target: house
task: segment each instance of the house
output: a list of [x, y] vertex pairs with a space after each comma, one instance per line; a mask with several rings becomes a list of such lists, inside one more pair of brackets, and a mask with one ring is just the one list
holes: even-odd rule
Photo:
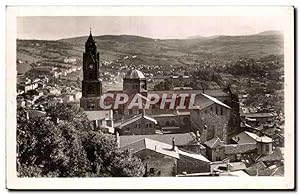
[[112, 110], [103, 110], [101, 111], [85, 111], [86, 114], [89, 120], [92, 121], [95, 129], [100, 129], [105, 132], [110, 133], [114, 133], [113, 120], [113, 114]]
[[[137, 141], [124, 145], [121, 141], [121, 150], [129, 150], [133, 155], [137, 156], [141, 159], [144, 164], [146, 168], [146, 176], [174, 176], [180, 173], [184, 173], [188, 174], [193, 173], [205, 173], [210, 172], [210, 161], [206, 157], [201, 154], [190, 153], [180, 149], [175, 145], [175, 139], [172, 139], [171, 144], [168, 144], [147, 138], [144, 138]], [[184, 141], [181, 143], [185, 143]]]
[[236, 171], [245, 170], [247, 169], [246, 164], [243, 162], [232, 162], [228, 164], [229, 170], [232, 172]]
[[157, 121], [153, 118], [149, 116], [146, 116], [143, 111], [143, 113], [132, 117], [128, 119], [115, 124], [115, 127], [117, 131], [118, 131], [120, 135], [140, 135], [155, 134], [157, 131]]
[[190, 112], [184, 112], [180, 111], [176, 110], [178, 111], [172, 111], [169, 113], [165, 113], [153, 115], [152, 116], [158, 123], [161, 128], [163, 133], [169, 133], [174, 134], [191, 132], [190, 117]]
[[283, 163], [284, 159], [283, 151], [279, 148], [276, 148], [273, 152], [273, 153], [266, 155], [262, 155], [259, 159], [258, 157], [257, 162], [263, 162], [265, 165], [270, 166], [276, 164], [278, 164]]
[[271, 138], [267, 136], [259, 136], [253, 133], [246, 131], [244, 131], [240, 133], [232, 138], [233, 142], [234, 142], [240, 145], [242, 144], [246, 144], [251, 145], [251, 144], [256, 145], [258, 155], [259, 154], [267, 155], [272, 153], [273, 149], [272, 145], [273, 141], [272, 138]]
[[179, 158], [177, 162], [177, 173], [187, 173], [185, 174], [194, 173], [205, 173], [210, 172], [210, 165], [211, 161], [209, 161], [206, 157], [201, 154], [193, 154], [179, 149]]
[[209, 160], [213, 161], [217, 161], [221, 160], [220, 157], [219, 150], [219, 146], [223, 145], [223, 143], [219, 137], [216, 137], [204, 143], [207, 148], [207, 155]]
[[277, 114], [271, 113], [245, 113], [240, 116], [246, 121], [254, 123], [257, 125], [268, 122], [271, 122], [275, 119], [276, 115]]
[[134, 155], [140, 158], [145, 166], [146, 171], [144, 176], [175, 176], [177, 173], [177, 160], [179, 159], [179, 155], [178, 148], [173, 144], [171, 145], [160, 142], [146, 138], [137, 141], [120, 148], [124, 151], [127, 150]]

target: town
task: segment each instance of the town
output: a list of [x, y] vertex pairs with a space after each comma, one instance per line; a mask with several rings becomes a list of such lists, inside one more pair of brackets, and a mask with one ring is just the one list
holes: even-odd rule
[[[139, 63], [139, 54], [125, 55], [120, 58], [109, 61], [101, 59], [101, 53], [91, 32], [82, 51], [84, 57], [70, 56], [60, 60], [45, 59], [30, 63], [25, 60], [17, 59], [17, 65], [31, 67], [22, 73], [18, 71], [17, 80], [17, 114], [23, 113], [29, 122], [43, 117], [45, 121], [52, 120], [58, 125], [65, 118], [49, 117], [48, 110], [60, 105], [71, 105], [81, 110], [92, 125], [94, 131], [98, 131], [112, 138], [116, 143], [118, 150], [127, 152], [141, 161], [143, 168], [143, 176], [172, 176], [176, 177], [197, 176], [284, 176], [284, 136], [283, 85], [284, 81], [283, 70], [283, 57], [279, 55], [271, 55], [258, 58], [219, 59], [215, 57], [208, 59], [196, 59], [192, 65], [175, 65], [149, 64]], [[127, 99], [138, 97], [142, 98], [138, 106], [133, 106], [119, 98], [120, 94], [126, 94]], [[122, 101], [117, 105], [106, 109], [100, 108], [100, 100], [107, 94], [112, 94], [103, 101], [105, 106]], [[178, 106], [179, 105], [188, 105], [193, 102], [194, 108]], [[40, 43], [31, 43], [33, 47], [41, 47]], [[187, 97], [181, 102], [180, 96]], [[150, 101], [152, 104], [145, 107]]]

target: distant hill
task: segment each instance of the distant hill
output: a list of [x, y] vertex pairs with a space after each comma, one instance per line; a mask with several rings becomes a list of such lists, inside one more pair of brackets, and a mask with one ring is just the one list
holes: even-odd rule
[[265, 31], [257, 34], [258, 35], [276, 35], [283, 36], [283, 32], [279, 31]]
[[[124, 56], [137, 56], [133, 59], [130, 59], [130, 63], [138, 64], [159, 65], [190, 65], [194, 64], [200, 60], [210, 60], [214, 59], [225, 60], [230, 60], [242, 57], [240, 56], [257, 58], [268, 55], [283, 55], [283, 38], [282, 34], [275, 31], [267, 31], [255, 35], [239, 36], [226, 36], [200, 37], [192, 39], [153, 39], [144, 37], [128, 35], [112, 35], [94, 36], [100, 53], [100, 60], [110, 61], [119, 59], [121, 63], [127, 63]], [[88, 36], [57, 40], [55, 41], [31, 40], [17, 40], [17, 58], [24, 61], [24, 57], [28, 63], [39, 61], [58, 61], [68, 57], [73, 57], [81, 59], [84, 51], [84, 45]]]

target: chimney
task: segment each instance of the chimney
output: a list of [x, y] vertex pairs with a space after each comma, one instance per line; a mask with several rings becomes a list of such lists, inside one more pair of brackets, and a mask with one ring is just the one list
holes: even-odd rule
[[172, 143], [172, 150], [175, 150], [175, 138], [173, 136]]
[[115, 136], [118, 149], [119, 147], [120, 149], [120, 140], [119, 133], [120, 132], [116, 131]]
[[25, 111], [26, 115], [26, 119], [29, 120], [30, 119], [29, 114], [29, 112], [27, 111]]
[[198, 142], [201, 141], [201, 136], [199, 130], [197, 130], [196, 133], [196, 139]]
[[207, 141], [207, 125], [205, 125], [203, 126], [202, 137], [201, 135], [202, 139], [201, 137], [201, 142], [203, 142], [203, 143]]

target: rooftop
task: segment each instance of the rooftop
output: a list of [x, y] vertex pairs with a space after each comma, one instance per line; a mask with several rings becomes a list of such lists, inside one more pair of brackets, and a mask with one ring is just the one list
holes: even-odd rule
[[222, 142], [219, 137], [215, 137], [210, 140], [206, 142], [205, 141], [205, 145], [206, 145], [210, 148], [215, 148], [220, 145], [222, 144]]
[[125, 76], [126, 79], [145, 79], [145, 77], [143, 73], [140, 71], [135, 69], [133, 70], [128, 71], [126, 75]]
[[242, 115], [249, 118], [268, 118], [277, 116], [273, 113], [245, 113], [243, 114]]
[[85, 111], [85, 113], [90, 121], [101, 120], [105, 119], [106, 118], [111, 118], [111, 111], [109, 110], [103, 110], [99, 111]]
[[193, 154], [186, 152], [185, 152], [181, 150], [179, 150], [179, 154], [185, 156], [199, 160], [206, 162], [212, 162], [207, 159], [207, 158], [200, 154]]
[[132, 143], [131, 143], [122, 147], [121, 146], [121, 150], [128, 150], [133, 154], [146, 149], [149, 150], [165, 155], [175, 158], [179, 159], [179, 155], [178, 148], [177, 149], [176, 145], [174, 150], [172, 150], [172, 145], [164, 143], [150, 139], [146, 138], [143, 139]]
[[152, 122], [155, 124], [157, 124], [157, 121], [155, 119], [145, 115], [141, 114], [139, 114], [120, 123], [115, 123], [115, 127], [117, 127], [121, 129], [122, 128], [125, 126], [126, 126], [143, 118]]
[[195, 139], [195, 137], [194, 133], [185, 133], [181, 134], [174, 134], [150, 135], [129, 135], [131, 136], [125, 135], [119, 136], [120, 140], [120, 147], [122, 147], [129, 144], [146, 138], [161, 142], [168, 144], [172, 144], [172, 140], [174, 137], [175, 141], [175, 145], [179, 146], [193, 144]]

